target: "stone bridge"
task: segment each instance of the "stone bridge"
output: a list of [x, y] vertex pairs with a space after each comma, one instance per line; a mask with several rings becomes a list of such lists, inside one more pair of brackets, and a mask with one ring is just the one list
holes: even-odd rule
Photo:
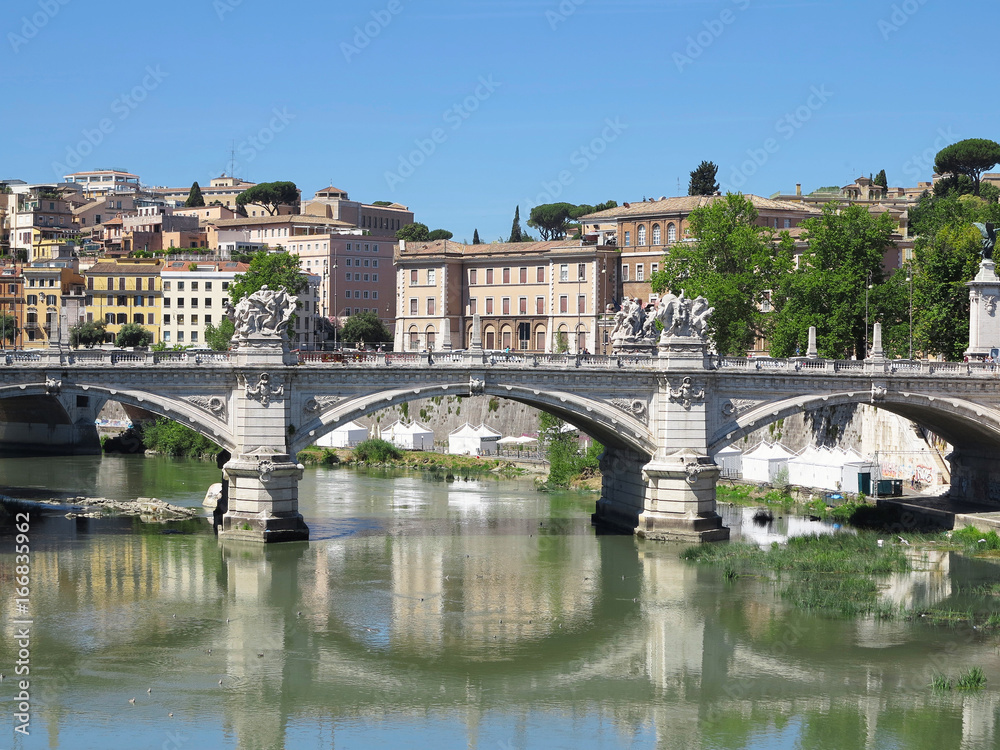
[[65, 452], [95, 450], [94, 419], [109, 399], [178, 421], [221, 445], [231, 456], [223, 471], [228, 496], [219, 534], [265, 542], [308, 538], [308, 530], [298, 511], [297, 485], [302, 471], [295, 454], [344, 422], [396, 404], [432, 396], [497, 397], [519, 401], [566, 419], [605, 445], [602, 492], [594, 519], [654, 539], [716, 540], [729, 536], [715, 511], [715, 486], [720, 471], [709, 456], [732, 441], [793, 413], [836, 404], [871, 404], [913, 420], [948, 440], [955, 448], [951, 456], [953, 489], [971, 499], [1000, 502], [1000, 476], [995, 459], [1000, 448], [1000, 373], [992, 365], [884, 360], [832, 361], [806, 357], [789, 360], [722, 358], [709, 354], [704, 340], [675, 337], [661, 341], [656, 352], [623, 356], [493, 355], [477, 350], [460, 353], [370, 353], [342, 362], [320, 353], [290, 354], [284, 342], [243, 346], [232, 352], [194, 356], [176, 352], [45, 351], [8, 353], [0, 361], [0, 440], [9, 446], [20, 441], [56, 440]]

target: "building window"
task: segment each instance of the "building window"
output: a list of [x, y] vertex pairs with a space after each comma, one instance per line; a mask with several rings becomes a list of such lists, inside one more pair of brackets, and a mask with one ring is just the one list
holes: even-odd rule
[[432, 286], [436, 284], [436, 273], [435, 269], [429, 269], [427, 272], [427, 281], [428, 285], [432, 285]]
[[502, 269], [502, 284], [510, 284], [511, 274], [511, 270], [508, 266]]
[[418, 269], [412, 269], [410, 273], [410, 285], [418, 285]]
[[561, 295], [559, 298], [559, 313], [568, 313], [568, 295]]
[[627, 247], [631, 245], [630, 235], [630, 231], [625, 230], [624, 235], [624, 245]]
[[650, 268], [651, 276], [657, 273], [659, 264], [657, 263], [651, 263]]
[[578, 313], [586, 313], [586, 295], [578, 295]]
[[171, 340], [171, 332], [169, 331], [164, 331], [163, 334], [163, 341], [166, 342], [170, 342]]
[[142, 290], [142, 279], [138, 277], [137, 276], [136, 283], [136, 288], [137, 292]]
[[538, 296], [540, 297], [536, 297], [536, 315], [544, 315], [544, 297]]
[[622, 265], [622, 282], [629, 282], [629, 265]]
[[488, 268], [486, 271], [486, 284], [491, 286], [494, 282], [494, 269]]
[[510, 297], [502, 297], [502, 315], [510, 315]]
[[[415, 298], [411, 298], [409, 306], [410, 310], [410, 315], [418, 315], [418, 300]], [[351, 295], [348, 291], [348, 297]]]
[[661, 245], [661, 229], [659, 224], [654, 224], [652, 228], [652, 245]]
[[198, 291], [199, 289], [199, 282], [197, 281], [192, 281], [191, 284], [191, 291]]
[[527, 284], [527, 279], [528, 269], [525, 267], [519, 269], [519, 282], [522, 284]]
[[519, 314], [523, 315], [527, 314], [527, 297], [519, 297]]
[[477, 269], [469, 269], [469, 285], [477, 285]]
[[560, 281], [565, 282], [569, 280], [568, 271], [568, 265], [563, 263], [560, 267]]
[[494, 311], [494, 301], [493, 297], [486, 297], [486, 315], [492, 315]]
[[586, 264], [581, 262], [578, 266], [578, 281], [586, 281]]
[[185, 338], [184, 333], [184, 331], [178, 331], [177, 334], [177, 341], [180, 342], [184, 342]]
[[644, 281], [644, 264], [636, 264], [636, 281]]
[[426, 308], [428, 316], [432, 316], [436, 314], [435, 307], [436, 309], [435, 301], [436, 301], [434, 297], [429, 297], [426, 301]]
[[119, 290], [125, 290], [126, 288], [126, 281], [124, 277], [119, 277]]
[[667, 225], [667, 239], [668, 243], [676, 242], [676, 229], [675, 224], [671, 223]]
[[784, 228], [786, 229], [791, 228], [791, 220], [786, 218], [785, 220], [784, 218]]
[[478, 313], [477, 306], [477, 298], [470, 298], [469, 303], [469, 314], [474, 315]]
[[[205, 291], [212, 291], [213, 287], [213, 282], [211, 281], [206, 281], [205, 284]], [[152, 285], [148, 288], [152, 289]]]
[[641, 224], [637, 227], [637, 245], [641, 247], [646, 245], [646, 230], [645, 225]]
[[171, 315], [169, 314], [164, 314], [163, 319], [164, 325], [170, 325], [171, 321]]
[[544, 266], [538, 266], [536, 269], [536, 283], [544, 283], [545, 279], [545, 271]]

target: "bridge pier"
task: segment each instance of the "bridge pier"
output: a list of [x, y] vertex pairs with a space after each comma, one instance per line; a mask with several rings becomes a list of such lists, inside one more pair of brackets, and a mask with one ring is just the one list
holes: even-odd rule
[[228, 505], [219, 530], [220, 537], [266, 543], [308, 540], [309, 531], [298, 509], [298, 483], [303, 473], [303, 467], [291, 460], [289, 455], [259, 451], [253, 454], [239, 454], [226, 463], [223, 470], [228, 483]]
[[956, 446], [947, 458], [951, 466], [951, 489], [949, 494], [955, 498], [969, 501], [995, 505], [1000, 502], [1000, 467], [997, 463], [997, 453], [987, 447], [975, 448]]

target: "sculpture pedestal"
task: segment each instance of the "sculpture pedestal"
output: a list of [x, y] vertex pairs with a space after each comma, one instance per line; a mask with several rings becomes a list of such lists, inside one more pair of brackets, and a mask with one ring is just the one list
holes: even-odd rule
[[729, 528], [722, 526], [722, 519], [716, 512], [716, 482], [721, 471], [710, 457], [681, 453], [663, 458], [656, 458], [643, 468], [643, 476], [647, 484], [644, 510], [639, 517], [635, 535], [652, 540], [700, 542], [727, 540], [730, 534]]
[[996, 275], [995, 265], [992, 260], [983, 260], [974, 280], [966, 284], [970, 291], [969, 346], [965, 353], [970, 359], [988, 357], [992, 349], [1000, 348], [1000, 320], [997, 316], [997, 304], [1000, 299], [1000, 278]]
[[309, 530], [297, 509], [297, 487], [304, 470], [302, 465], [292, 462], [286, 453], [239, 454], [222, 467], [229, 480], [228, 509], [223, 516], [219, 533], [220, 537], [266, 543], [309, 540]]
[[668, 336], [665, 332], [660, 338], [658, 345], [659, 367], [666, 370], [683, 369], [712, 369], [712, 359], [708, 352], [708, 341], [701, 336]]

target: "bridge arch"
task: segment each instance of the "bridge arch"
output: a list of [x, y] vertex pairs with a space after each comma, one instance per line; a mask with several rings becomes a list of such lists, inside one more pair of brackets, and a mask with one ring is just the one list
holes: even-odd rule
[[988, 445], [1000, 450], [1000, 411], [959, 398], [930, 396], [911, 392], [890, 392], [877, 396], [868, 391], [850, 391], [831, 394], [793, 396], [761, 404], [723, 424], [709, 439], [709, 453], [714, 455], [720, 449], [770, 424], [798, 413], [834, 406], [864, 404], [886, 410], [924, 426], [956, 447]]
[[655, 452], [654, 437], [650, 428], [637, 419], [602, 401], [567, 391], [545, 391], [533, 388], [508, 385], [486, 385], [481, 393], [472, 394], [468, 382], [432, 385], [406, 389], [382, 390], [337, 403], [317, 412], [313, 419], [302, 426], [289, 441], [289, 448], [293, 454], [312, 444], [342, 424], [377, 411], [411, 401], [438, 396], [455, 396], [470, 397], [474, 395], [503, 398], [519, 402], [550, 413], [576, 426], [607, 447], [627, 449], [646, 456], [652, 456]]

